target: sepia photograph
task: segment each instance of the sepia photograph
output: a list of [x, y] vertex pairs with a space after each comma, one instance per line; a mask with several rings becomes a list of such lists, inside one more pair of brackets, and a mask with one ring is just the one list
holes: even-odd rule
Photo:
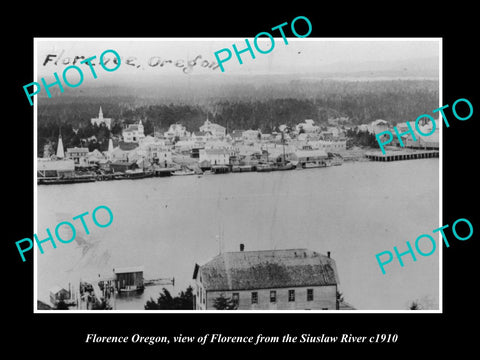
[[[238, 38], [34, 38], [34, 81], [25, 88], [25, 105], [34, 107], [34, 236], [17, 245], [20, 261], [31, 250], [34, 266], [34, 313], [76, 312], [189, 312], [309, 313], [442, 312], [442, 238], [435, 230], [442, 226], [442, 192], [441, 141], [445, 125], [442, 116], [442, 38], [327, 38], [288, 36], [288, 41], [274, 33], [274, 37]], [[468, 115], [468, 105], [457, 104], [458, 116]], [[422, 234], [427, 234], [436, 241], [429, 242]]]

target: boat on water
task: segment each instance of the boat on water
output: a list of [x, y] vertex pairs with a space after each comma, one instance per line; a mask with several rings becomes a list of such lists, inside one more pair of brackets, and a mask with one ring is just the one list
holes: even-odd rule
[[274, 169], [277, 170], [281, 170], [279, 171], [286, 170], [292, 170], [296, 168], [297, 167], [293, 164], [289, 162], [285, 162], [287, 163], [279, 163], [275, 165]]
[[144, 290], [144, 286], [140, 286], [138, 287], [135, 285], [128, 285], [124, 287], [122, 287], [118, 289], [119, 293], [125, 293], [123, 294], [130, 293], [142, 293]]
[[76, 183], [95, 182], [96, 180], [97, 179], [93, 176], [73, 176], [75, 177], [70, 177], [40, 178], [37, 179], [37, 184], [43, 184], [47, 185], [52, 184], [71, 184]]
[[343, 158], [339, 158], [338, 157], [330, 159], [328, 163], [326, 164], [329, 166], [338, 166], [342, 165], [344, 161]]
[[119, 180], [124, 179], [137, 179], [149, 177], [154, 175], [154, 171], [145, 171], [142, 169], [137, 169], [133, 170], [127, 170], [124, 172], [115, 173], [112, 175], [113, 179]]
[[256, 171], [259, 172], [269, 172], [274, 170], [274, 168], [269, 164], [258, 164], [256, 167]]
[[307, 162], [302, 164], [302, 168], [304, 169], [319, 168], [326, 167], [327, 165], [327, 163], [323, 161], [316, 161], [312, 162]]

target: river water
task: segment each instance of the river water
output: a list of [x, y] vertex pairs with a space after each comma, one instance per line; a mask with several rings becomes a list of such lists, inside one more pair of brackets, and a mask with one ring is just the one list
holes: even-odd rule
[[[189, 176], [112, 181], [66, 185], [37, 186], [38, 216], [37, 233], [40, 239], [47, 237], [45, 228], [53, 230], [60, 221], [71, 221], [76, 225], [77, 237], [71, 244], [57, 243], [56, 250], [45, 242], [43, 255], [37, 249], [37, 298], [48, 303], [49, 289], [56, 285], [64, 287], [81, 279], [94, 279], [99, 276], [111, 276], [113, 268], [144, 265], [146, 279], [175, 277], [175, 287], [164, 286], [175, 295], [191, 283], [195, 263], [203, 264], [222, 251], [238, 251], [240, 243], [245, 244], [245, 250], [306, 248], [325, 254], [329, 251], [336, 262], [340, 280], [339, 289], [348, 303], [361, 310], [406, 310], [412, 300], [424, 299], [438, 308], [439, 290], [439, 251], [428, 257], [418, 256], [415, 263], [409, 255], [403, 257], [405, 265], [402, 269], [396, 260], [386, 266], [386, 275], [382, 274], [375, 258], [377, 253], [398, 247], [399, 251], [407, 251], [406, 241], [413, 243], [420, 234], [429, 234], [439, 226], [439, 159], [421, 159], [386, 163], [374, 162], [350, 162], [335, 167], [265, 173], [237, 173], [217, 175]], [[105, 228], [95, 226], [89, 214], [84, 218], [91, 234], [86, 234], [79, 220], [72, 221], [72, 217], [94, 209], [101, 205], [109, 206], [114, 216], [112, 224]], [[118, 299], [116, 309], [141, 309], [150, 297], [157, 298], [162, 286], [147, 287], [144, 295]], [[108, 222], [108, 214], [98, 211], [98, 222]], [[430, 249], [425, 243], [424, 253]]]

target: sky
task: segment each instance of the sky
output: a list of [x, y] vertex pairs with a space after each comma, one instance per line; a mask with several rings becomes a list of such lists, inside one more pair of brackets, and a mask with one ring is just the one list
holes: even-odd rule
[[[441, 53], [441, 38], [425, 38], [419, 39], [409, 38], [399, 39], [377, 38], [352, 39], [336, 38], [288, 38], [288, 44], [281, 38], [275, 38], [275, 45], [272, 51], [267, 54], [258, 53], [253, 44], [253, 38], [248, 38], [256, 54], [253, 60], [248, 51], [242, 54], [243, 65], [239, 63], [232, 48], [234, 43], [240, 51], [246, 47], [245, 38], [192, 39], [180, 38], [112, 38], [108, 39], [88, 38], [36, 38], [37, 68], [39, 77], [49, 77], [56, 71], [60, 76], [66, 66], [72, 65], [75, 56], [98, 57], [92, 62], [96, 62], [105, 50], [113, 49], [122, 57], [122, 64], [116, 71], [108, 72], [108, 76], [121, 77], [125, 74], [137, 74], [140, 78], [144, 75], [149, 78], [154, 78], [159, 75], [180, 75], [194, 76], [198, 74], [209, 74], [217, 76], [276, 74], [308, 73], [368, 69], [367, 63], [374, 67], [381, 63], [393, 64], [407, 61], [411, 64], [417, 61], [420, 67], [428, 57], [438, 63]], [[223, 63], [224, 73], [216, 65], [215, 52], [227, 48], [233, 53], [231, 59]], [[266, 50], [271, 46], [270, 40], [263, 36], [258, 43], [259, 47]], [[75, 64], [81, 67], [85, 74], [85, 80], [91, 77], [87, 64], [79, 64]], [[68, 70], [68, 78], [73, 84], [77, 75], [75, 70]], [[107, 73], [96, 64], [99, 78]], [[185, 67], [188, 61], [196, 60], [196, 65], [190, 68]], [[114, 58], [112, 53], [107, 53], [106, 57]], [[228, 52], [223, 52], [220, 56], [225, 57]], [[53, 55], [47, 60], [49, 54]]]

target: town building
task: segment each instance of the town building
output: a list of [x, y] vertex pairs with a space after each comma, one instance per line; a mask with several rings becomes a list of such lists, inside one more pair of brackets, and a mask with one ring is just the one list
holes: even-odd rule
[[230, 165], [230, 157], [235, 155], [234, 151], [228, 149], [220, 148], [211, 148], [205, 149], [199, 149], [199, 163], [209, 162], [212, 165]]
[[100, 106], [98, 118], [92, 118], [91, 120], [91, 124], [93, 125], [97, 124], [96, 125], [100, 126], [101, 124], [105, 124], [106, 127], [110, 130], [111, 130], [111, 125], [112, 119], [110, 118], [104, 118], [103, 115], [102, 109]]
[[66, 154], [65, 158], [73, 160], [76, 167], [87, 166], [88, 166], [88, 156], [89, 152], [88, 148], [85, 148], [76, 147], [72, 148], [67, 148]]
[[97, 149], [92, 150], [94, 151], [88, 153], [87, 156], [87, 164], [89, 165], [93, 165], [98, 164], [102, 161], [106, 159], [104, 155]]
[[254, 142], [260, 140], [261, 138], [261, 133], [260, 129], [256, 130], [249, 129], [242, 132], [242, 137], [244, 141]]
[[[440, 136], [439, 121], [435, 119], [435, 130], [432, 134], [433, 125], [431, 122], [422, 119], [418, 124], [419, 132], [414, 125], [414, 123], [410, 123], [410, 128], [412, 128], [415, 134], [416, 141], [414, 141], [412, 134], [408, 131], [410, 130], [406, 122], [399, 123], [395, 125], [399, 134], [405, 134], [401, 136], [403, 147], [417, 149], [438, 150], [440, 146]], [[389, 130], [394, 134], [391, 142], [389, 145], [400, 147], [400, 142], [393, 130]], [[387, 135], [383, 135], [379, 140], [384, 141], [389, 138]], [[420, 132], [424, 134], [431, 134], [427, 136], [421, 135]]]
[[50, 302], [56, 307], [61, 300], [67, 304], [72, 304], [72, 296], [71, 291], [58, 286], [53, 286], [49, 291]]
[[173, 124], [171, 124], [167, 132], [164, 133], [164, 137], [167, 139], [171, 140], [176, 138], [180, 139], [190, 137], [190, 132], [187, 131], [185, 126], [181, 124], [177, 123]]
[[215, 310], [215, 300], [221, 297], [233, 300], [238, 310], [334, 310], [339, 308], [337, 301], [337, 286], [339, 282], [335, 261], [330, 258], [330, 252], [327, 256], [307, 249], [270, 250], [260, 251], [244, 251], [243, 243], [238, 252], [226, 252], [218, 255], [204, 265], [195, 265], [193, 276], [196, 286], [194, 290], [194, 296], [195, 310]]
[[311, 145], [328, 153], [337, 153], [342, 151], [346, 151], [346, 140], [340, 140], [336, 139], [338, 140], [321, 140], [309, 142]]
[[147, 159], [151, 163], [157, 164], [162, 167], [167, 167], [172, 164], [172, 152], [170, 148], [166, 147], [162, 141], [158, 143], [151, 143], [142, 147], [145, 152], [146, 161]]
[[210, 132], [208, 131], [200, 131], [196, 132], [192, 132], [191, 137], [191, 139], [195, 141], [196, 142], [203, 143], [210, 140], [210, 139], [215, 136]]
[[131, 143], [132, 142], [137, 143], [144, 139], [145, 138], [144, 129], [141, 119], [138, 124], [130, 124], [122, 131], [123, 141], [127, 143]]
[[226, 128], [218, 124], [213, 123], [209, 121], [207, 116], [207, 118], [203, 125], [199, 127], [200, 132], [207, 132], [211, 133], [214, 137], [222, 137], [226, 136]]
[[73, 176], [75, 168], [74, 160], [68, 159], [59, 159], [41, 158], [37, 158], [37, 178], [44, 178], [64, 176]]
[[387, 121], [380, 119], [378, 119], [368, 124], [363, 124], [358, 126], [358, 130], [361, 131], [367, 131], [373, 134], [377, 134], [384, 131], [387, 131], [389, 126]]
[[230, 133], [232, 141], [238, 142], [243, 140], [243, 134], [244, 130], [233, 130], [231, 134]]
[[122, 141], [117, 144], [119, 145], [112, 150], [109, 150], [109, 160], [113, 162], [130, 162], [133, 154], [139, 146], [137, 143], [127, 143]]
[[319, 126], [314, 125], [314, 120], [310, 119], [306, 119], [304, 122], [297, 124], [295, 130], [296, 128], [297, 133], [303, 132], [310, 133], [319, 131]]
[[328, 158], [328, 155], [324, 149], [317, 149], [308, 145], [301, 148], [303, 149], [297, 149], [292, 156], [292, 160], [298, 162], [299, 166], [320, 165], [325, 165]]

